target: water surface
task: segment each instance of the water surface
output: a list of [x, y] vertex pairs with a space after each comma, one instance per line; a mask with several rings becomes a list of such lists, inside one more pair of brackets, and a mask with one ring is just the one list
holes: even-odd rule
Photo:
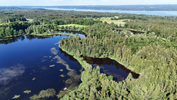
[[[65, 57], [63, 53], [61, 53], [58, 47], [58, 43], [62, 38], [69, 37], [67, 36], [62, 36], [58, 35], [58, 36], [39, 37], [33, 36], [24, 36], [1, 42], [6, 44], [0, 44], [0, 100], [10, 100], [16, 95], [20, 95], [20, 100], [27, 100], [36, 93], [38, 95], [41, 90], [46, 90], [51, 88], [55, 90], [57, 95], [61, 89], [62, 91], [64, 87], [70, 87], [73, 83], [77, 86], [81, 83], [80, 78], [81, 73], [83, 69], [80, 64], [76, 61], [72, 61], [67, 57]], [[32, 92], [29, 94], [22, 93], [26, 90], [30, 90]], [[48, 98], [54, 100], [58, 98], [55, 96], [54, 98]]]
[[[39, 94], [41, 91], [45, 91], [53, 89], [56, 93], [51, 97], [47, 98], [48, 97], [43, 97], [44, 100], [57, 100], [57, 96], [61, 97], [69, 92], [62, 90], [66, 87], [72, 90], [76, 89], [81, 82], [80, 77], [81, 79], [81, 73], [84, 69], [82, 67], [77, 61], [77, 60], [60, 49], [58, 46], [59, 41], [63, 38], [70, 37], [68, 36], [55, 35], [51, 36], [39, 36], [29, 35], [27, 36], [23, 36], [11, 38], [4, 40], [0, 41], [0, 100], [11, 100], [15, 95], [20, 96], [17, 100], [29, 100], [30, 97], [37, 97], [41, 99]], [[113, 76], [115, 81], [122, 81], [127, 77], [129, 73], [133, 74], [134, 78], [137, 78], [139, 75], [130, 71], [123, 66], [116, 62], [112, 60], [105, 58], [101, 59], [86, 57], [83, 58], [94, 67], [95, 66], [99, 65], [102, 73]], [[82, 34], [73, 32], [72, 33], [77, 34], [82, 38], [86, 37]], [[28, 94], [23, 92], [27, 90], [32, 92]]]
[[112, 13], [122, 13], [135, 14], [139, 14], [150, 15], [165, 16], [177, 16], [177, 11], [135, 11], [131, 10], [133, 11], [129, 10], [101, 10], [87, 9], [69, 9], [55, 8], [46, 8], [44, 9], [53, 10], [58, 10], [73, 11], [77, 11], [92, 12], [96, 12], [107, 13], [105, 12]]
[[[101, 73], [105, 73], [107, 76], [111, 75], [113, 76], [113, 80], [118, 81], [116, 82], [124, 80], [128, 75], [130, 73], [132, 74], [134, 78], [138, 78], [139, 76], [139, 74], [138, 74], [134, 72], [133, 72], [117, 62], [117, 61], [109, 59], [110, 58], [97, 58], [87, 57], [83, 57], [86, 62], [90, 64], [91, 64], [95, 69], [97, 65], [98, 66], [100, 67], [100, 71]], [[75, 61], [77, 60], [73, 58], [74, 57], [67, 54], [67, 53], [60, 49], [60, 52], [64, 53], [64, 54], [67, 58], [68, 56], [70, 60]]]

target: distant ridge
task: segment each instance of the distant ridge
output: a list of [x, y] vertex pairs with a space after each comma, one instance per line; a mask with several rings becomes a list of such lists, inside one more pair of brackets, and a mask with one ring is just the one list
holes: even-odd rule
[[143, 11], [177, 11], [177, 4], [163, 4], [159, 5], [81, 5], [75, 6], [77, 5], [72, 6], [68, 5], [70, 6], [65, 5], [67, 6], [21, 6], [19, 7], [28, 8], [56, 8], [71, 9], [86, 9], [101, 10], [128, 10]]

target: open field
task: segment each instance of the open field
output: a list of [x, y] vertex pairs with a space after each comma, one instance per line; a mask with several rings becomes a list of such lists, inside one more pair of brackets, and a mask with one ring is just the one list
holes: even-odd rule
[[28, 22], [33, 22], [33, 19], [27, 19]]
[[74, 37], [78, 35], [67, 33], [55, 33], [53, 34], [33, 34], [36, 36], [47, 36], [58, 35], [62, 35], [73, 36]]
[[113, 23], [118, 25], [118, 27], [121, 23], [121, 26], [124, 26], [125, 22], [123, 21], [127, 20], [131, 20], [130, 19], [126, 19], [118, 20], [111, 20], [112, 17], [102, 17], [100, 20], [104, 22], [106, 21], [108, 23], [112, 23], [113, 21]]
[[82, 27], [87, 27], [87, 25], [83, 25], [73, 24], [69, 24], [65, 25], [59, 25], [60, 27], [62, 26], [66, 27], [64, 26], [69, 26]]
[[8, 25], [10, 23], [1, 23], [0, 25]]

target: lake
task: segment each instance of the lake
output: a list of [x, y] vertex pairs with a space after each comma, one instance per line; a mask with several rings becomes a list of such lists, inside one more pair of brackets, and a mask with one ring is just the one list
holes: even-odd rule
[[[71, 90], [76, 89], [81, 82], [80, 77], [81, 79], [81, 72], [84, 70], [80, 64], [71, 56], [61, 50], [58, 46], [58, 42], [63, 38], [70, 37], [62, 35], [44, 36], [35, 36], [31, 35], [27, 36], [18, 36], [20, 37], [11, 38], [6, 40], [0, 41], [0, 100], [10, 100], [13, 98], [19, 97], [18, 100], [33, 100], [37, 99], [42, 98], [46, 100], [57, 100], [57, 97], [61, 97], [69, 92], [62, 90], [66, 87]], [[123, 66], [118, 64], [117, 62], [106, 59], [102, 59], [84, 58], [87, 62], [93, 65], [93, 67], [100, 64], [101, 72], [113, 76], [115, 81], [122, 81], [127, 77], [130, 72], [134, 75], [134, 78], [137, 78], [135, 72], [135, 76], [131, 71], [127, 69]], [[84, 35], [76, 33], [81, 37], [79, 38], [84, 38]], [[48, 93], [49, 97], [44, 96]]]
[[[71, 89], [78, 86], [81, 82], [80, 77], [81, 73], [84, 69], [81, 66], [77, 61], [73, 61], [71, 60], [62, 53], [60, 51], [58, 47], [58, 43], [62, 38], [69, 37], [67, 36], [61, 36], [57, 35], [59, 36], [40, 37], [32, 36], [23, 36], [18, 39], [13, 39], [17, 41], [11, 43], [5, 44], [0, 44], [0, 96], [0, 100], [10, 100], [16, 95], [20, 95], [20, 100], [24, 100], [27, 99], [35, 94], [40, 94], [38, 93], [42, 90], [46, 90], [51, 88], [55, 90], [57, 94], [66, 87], [70, 87]], [[30, 94], [22, 93], [27, 90], [29, 90], [32, 92]], [[57, 98], [55, 97], [51, 98], [50, 99], [54, 100]]]
[[177, 11], [137, 11], [123, 10], [101, 10], [87, 9], [69, 9], [55, 8], [46, 8], [44, 9], [53, 10], [58, 10], [73, 11], [77, 11], [92, 12], [99, 12], [106, 13], [104, 12], [113, 13], [121, 13], [136, 14], [141, 14], [150, 15], [165, 16], [177, 16]]

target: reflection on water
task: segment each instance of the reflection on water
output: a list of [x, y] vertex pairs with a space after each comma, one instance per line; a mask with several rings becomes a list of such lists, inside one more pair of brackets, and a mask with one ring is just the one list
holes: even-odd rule
[[130, 73], [132, 74], [134, 78], [138, 78], [139, 76], [139, 74], [133, 72], [122, 65], [116, 61], [114, 60], [112, 60], [108, 58], [97, 58], [87, 57], [83, 57], [86, 62], [92, 64], [92, 66], [97, 67], [95, 66], [99, 65], [101, 69], [101, 72], [106, 74], [108, 75], [112, 75], [114, 78], [114, 80], [119, 81], [121, 81], [125, 79], [128, 75]]
[[[23, 36], [25, 35], [23, 35], [21, 36], [12, 37], [6, 38], [0, 38], [0, 44], [8, 44], [12, 43], [20, 41], [19, 40], [23, 41], [25, 38], [29, 40], [38, 39], [45, 39], [53, 37], [51, 38], [55, 37], [53, 36], [59, 37], [63, 35], [57, 35], [43, 36], [28, 35]], [[77, 35], [81, 38], [85, 38], [86, 34], [82, 32], [78, 31], [73, 31], [65, 30], [61, 30], [57, 32], [62, 33], [69, 33]]]
[[[81, 79], [81, 72], [84, 70], [78, 62], [71, 56], [62, 51], [57, 45], [60, 40], [64, 37], [69, 37], [67, 36], [62, 36], [58, 35], [50, 36], [37, 36], [30, 35], [26, 36], [23, 36], [0, 41], [0, 43], [9, 45], [0, 45], [0, 52], [0, 100], [10, 100], [18, 97], [19, 100], [29, 100], [29, 98], [37, 98], [40, 100], [48, 98], [48, 100], [57, 100], [70, 91], [63, 90], [66, 86], [70, 90], [76, 89], [81, 82], [80, 77]], [[108, 75], [110, 74], [114, 76], [120, 76], [116, 80], [121, 80], [125, 79], [130, 71], [123, 67], [117, 67], [119, 65], [113, 61], [105, 60], [99, 60], [88, 58], [85, 60], [90, 62], [88, 63], [99, 65], [102, 69], [100, 70]], [[113, 68], [122, 69], [117, 72], [113, 72], [116, 70]], [[48, 93], [49, 90], [53, 94]], [[13, 42], [13, 44], [7, 44]], [[136, 77], [133, 73], [132, 74]], [[126, 75], [123, 74], [126, 73]]]
[[[94, 67], [99, 66], [101, 68], [101, 72], [106, 74], [108, 75], [112, 75], [114, 80], [117, 81], [121, 81], [125, 79], [128, 75], [130, 73], [132, 74], [134, 78], [138, 78], [139, 76], [139, 74], [133, 72], [117, 62], [117, 61], [112, 60], [108, 58], [97, 58], [87, 57], [83, 57], [86, 62], [90, 64]], [[70, 60], [75, 61], [77, 61], [73, 58], [74, 57], [69, 55], [61, 49], [60, 50], [59, 48], [60, 52], [64, 53], [64, 54], [67, 58], [68, 56]]]
[[23, 74], [25, 69], [24, 70], [24, 66], [20, 64], [18, 64], [18, 65], [10, 67], [11, 68], [4, 68], [0, 69], [0, 85], [6, 85], [10, 80]]
[[[52, 59], [57, 59], [56, 63], [59, 63], [65, 66], [66, 66], [66, 68], [69, 72], [66, 74], [71, 78], [68, 78], [65, 82], [65, 83], [68, 88], [68, 89], [73, 90], [77, 88], [81, 82], [80, 78], [81, 80], [81, 74], [78, 74], [77, 71], [76, 72], [73, 68], [72, 70], [69, 65], [58, 55], [57, 54], [58, 52], [55, 47], [54, 47], [50, 49], [52, 54], [57, 55]], [[67, 91], [61, 90], [57, 96], [59, 98], [61, 98], [63, 96], [65, 96], [63, 95], [69, 92]], [[60, 77], [65, 77], [65, 75], [61, 74]], [[81, 68], [80, 72], [82, 72], [83, 68]], [[61, 73], [63, 70], [64, 69], [60, 69]]]
[[[69, 92], [67, 91], [62, 90], [66, 87], [71, 90], [72, 90], [76, 89], [81, 82], [80, 77], [81, 77], [81, 73], [83, 69], [80, 64], [79, 65], [77, 61], [73, 61], [69, 60], [69, 58], [64, 56], [64, 54], [60, 52], [57, 43], [64, 37], [69, 37], [67, 36], [63, 36], [57, 35], [44, 37], [42, 36], [34, 36], [30, 35], [28, 36], [24, 36], [12, 38], [8, 38], [7, 40], [0, 41], [0, 43], [4, 44], [4, 43], [8, 45], [0, 45], [0, 81], [0, 100], [9, 100], [13, 99], [22, 100], [30, 100], [28, 99], [35, 100], [37, 99], [42, 100], [57, 100], [67, 93]], [[52, 91], [56, 91], [55, 92], [54, 94], [49, 94], [53, 92]], [[36, 99], [33, 98], [35, 97]]]
[[65, 57], [69, 57], [69, 59], [73, 61], [77, 61], [74, 57], [66, 53], [66, 52], [59, 48], [59, 51], [64, 54]]
[[24, 36], [18, 36], [16, 37], [9, 38], [5, 38], [1, 39], [0, 37], [0, 44], [7, 44], [11, 43], [16, 42], [19, 40], [23, 41], [25, 38]]

